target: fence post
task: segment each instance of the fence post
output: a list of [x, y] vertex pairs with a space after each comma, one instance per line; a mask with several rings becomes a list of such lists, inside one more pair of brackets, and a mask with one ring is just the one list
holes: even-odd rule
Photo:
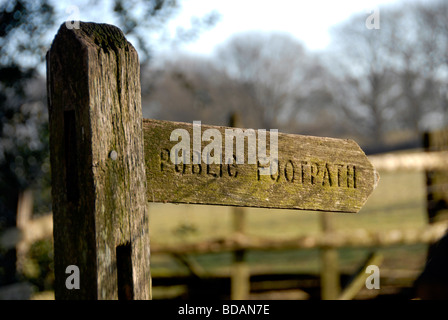
[[[246, 250], [243, 249], [234, 251], [234, 261], [232, 265], [231, 284], [231, 300], [246, 300], [249, 298], [250, 290], [250, 275], [249, 268], [246, 262]], [[239, 235], [243, 235], [245, 232], [245, 209], [242, 207], [232, 207], [233, 225], [234, 232]], [[231, 127], [242, 127], [239, 114], [235, 112], [231, 114], [229, 125]]]
[[[242, 249], [234, 250], [234, 261], [232, 265], [231, 286], [231, 300], [246, 300], [249, 298], [250, 290], [250, 275], [249, 268], [246, 261], [246, 250]], [[233, 215], [235, 226], [234, 232], [239, 235], [244, 235], [244, 208], [238, 207], [233, 207]]]
[[[426, 266], [414, 284], [417, 296], [422, 299], [437, 300], [444, 300], [448, 299], [448, 282], [446, 276], [446, 272], [448, 265], [448, 235], [445, 231], [445, 236], [428, 247]], [[448, 170], [426, 170], [427, 210], [429, 225], [448, 220]], [[448, 148], [448, 129], [443, 129], [432, 132], [426, 132], [423, 137], [425, 151], [446, 151]]]
[[[429, 223], [432, 223], [448, 219], [448, 194], [446, 186], [448, 182], [448, 170], [427, 170], [426, 172], [427, 202], [427, 211]], [[442, 130], [431, 132], [425, 132], [423, 138], [425, 151], [429, 152], [434, 151], [446, 151], [448, 148], [448, 129]]]
[[[339, 268], [338, 249], [334, 248], [323, 247], [321, 250], [321, 300], [333, 300], [337, 299], [340, 293], [340, 279]], [[331, 232], [334, 231], [332, 217], [330, 212], [321, 212], [321, 224], [323, 233]]]
[[[64, 23], [60, 28], [47, 55], [47, 85], [49, 114], [54, 232], [55, 274], [55, 299], [151, 299], [149, 235], [147, 217], [146, 182], [143, 140], [139, 60], [137, 52], [118, 28], [110, 25], [80, 22], [80, 29], [68, 29]], [[66, 268], [71, 265], [79, 267], [79, 275], [74, 271], [66, 274]], [[76, 284], [77, 275], [79, 280], [79, 289], [66, 286], [66, 282]]]
[[[17, 209], [16, 225], [22, 234], [25, 232], [27, 226], [33, 215], [33, 207], [34, 199], [32, 189], [28, 189], [19, 194], [19, 199]], [[20, 241], [16, 245], [16, 249], [17, 259], [16, 263], [17, 271], [23, 275], [25, 258], [31, 244], [22, 237]]]

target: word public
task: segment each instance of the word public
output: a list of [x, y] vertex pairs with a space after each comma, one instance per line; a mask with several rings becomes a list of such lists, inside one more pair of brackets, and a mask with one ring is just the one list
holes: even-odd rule
[[[260, 175], [269, 175], [277, 173], [278, 165], [278, 129], [270, 129], [269, 150], [269, 157], [267, 153], [266, 130], [262, 129], [255, 130], [251, 129], [228, 128], [224, 130], [224, 142], [225, 149], [224, 154], [224, 163], [229, 164], [245, 164], [246, 153], [247, 155], [247, 164], [260, 164], [264, 167], [260, 170]], [[177, 164], [190, 164], [190, 160], [194, 164], [201, 164], [201, 160], [206, 164], [222, 164], [223, 150], [222, 151], [223, 139], [221, 132], [217, 129], [207, 129], [202, 134], [201, 125], [201, 121], [193, 121], [193, 139], [191, 139], [190, 134], [186, 129], [179, 128], [172, 131], [170, 137], [170, 141], [178, 141], [178, 143], [172, 147], [170, 154], [171, 163]], [[202, 142], [210, 142], [205, 146], [201, 151]], [[247, 140], [247, 154], [245, 151], [245, 137]], [[192, 159], [190, 153], [191, 147], [191, 141], [193, 154]]]

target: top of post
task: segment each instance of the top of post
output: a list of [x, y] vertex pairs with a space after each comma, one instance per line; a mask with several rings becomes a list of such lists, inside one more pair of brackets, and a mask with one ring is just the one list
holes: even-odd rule
[[131, 43], [127, 41], [123, 32], [118, 27], [107, 24], [101, 24], [89, 22], [79, 22], [79, 26], [78, 28], [72, 25], [68, 28], [66, 23], [63, 23], [60, 27], [51, 47], [50, 52], [54, 49], [55, 44], [61, 39], [67, 45], [67, 38], [75, 39], [84, 46], [100, 48], [107, 53], [110, 50], [117, 51], [120, 49], [131, 50], [135, 50]]

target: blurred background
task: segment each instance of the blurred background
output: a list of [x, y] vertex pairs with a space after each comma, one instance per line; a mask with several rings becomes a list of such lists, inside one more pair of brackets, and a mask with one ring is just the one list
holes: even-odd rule
[[[415, 281], [423, 272], [431, 245], [442, 237], [446, 229], [447, 185], [443, 150], [448, 148], [448, 49], [448, 1], [309, 1], [102, 0], [68, 1], [0, 0], [0, 299], [51, 299], [54, 280], [53, 270], [51, 200], [45, 55], [60, 25], [69, 19], [117, 25], [137, 49], [141, 63], [142, 104], [144, 118], [190, 122], [200, 119], [204, 124], [269, 129], [289, 133], [354, 139], [371, 158], [381, 175], [380, 184], [359, 214], [334, 214], [298, 211], [159, 204], [149, 203], [154, 299], [191, 299], [209, 297], [220, 299], [365, 299], [384, 298], [411, 299], [417, 297]], [[282, 245], [240, 250], [220, 245], [234, 236], [261, 237]], [[365, 265], [377, 264], [381, 271], [381, 290], [368, 290], [365, 286]], [[318, 245], [325, 234], [342, 241], [330, 247]], [[199, 243], [211, 250], [199, 250]]]

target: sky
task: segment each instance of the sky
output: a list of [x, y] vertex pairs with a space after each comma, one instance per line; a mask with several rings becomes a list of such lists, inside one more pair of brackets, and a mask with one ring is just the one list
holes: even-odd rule
[[[178, 27], [190, 28], [192, 17], [201, 17], [214, 10], [220, 14], [220, 19], [214, 27], [201, 33], [200, 37], [195, 42], [183, 44], [177, 47], [177, 50], [195, 54], [206, 55], [212, 54], [215, 47], [226, 40], [233, 34], [239, 32], [256, 30], [263, 31], [281, 31], [290, 33], [302, 42], [310, 50], [322, 50], [330, 43], [330, 36], [329, 31], [331, 27], [345, 20], [355, 13], [365, 13], [366, 19], [372, 13], [374, 9], [381, 5], [397, 3], [404, 0], [182, 0], [180, 13], [169, 23], [168, 34], [174, 36]], [[62, 12], [72, 4], [79, 8], [80, 21], [91, 21], [113, 23], [105, 12], [98, 21], [98, 11], [91, 8], [88, 4], [89, 0], [64, 0], [56, 1]], [[68, 20], [69, 14], [67, 13], [63, 20]]]
[[329, 31], [332, 26], [348, 18], [353, 14], [359, 12], [364, 12], [367, 18], [379, 5], [397, 3], [397, 0], [340, 0], [336, 1], [332, 0], [327, 1], [319, 0], [307, 1], [294, 0], [184, 0], [183, 5], [183, 10], [176, 19], [171, 22], [170, 29], [173, 34], [177, 26], [189, 27], [191, 16], [201, 16], [213, 10], [218, 11], [221, 15], [220, 21], [211, 29], [202, 33], [199, 39], [193, 43], [183, 44], [182, 49], [188, 52], [206, 55], [211, 54], [216, 46], [226, 40], [231, 35], [238, 32], [251, 30], [272, 31], [282, 31], [290, 33], [303, 42], [309, 50], [322, 50], [330, 43], [330, 36]]

